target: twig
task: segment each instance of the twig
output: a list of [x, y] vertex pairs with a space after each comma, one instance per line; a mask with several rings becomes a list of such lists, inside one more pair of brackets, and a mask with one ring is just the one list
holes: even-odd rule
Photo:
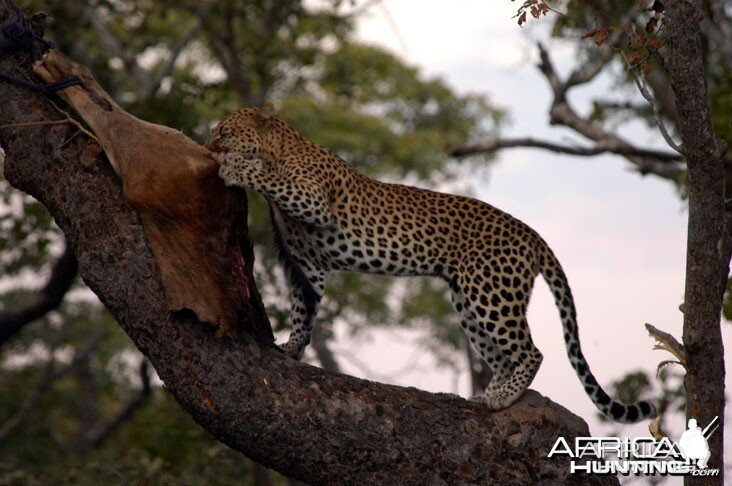
[[638, 73], [638, 69], [632, 66], [624, 52], [621, 51], [621, 55], [626, 63], [631, 74], [642, 96], [651, 106], [654, 118], [665, 141], [672, 149], [683, 155], [684, 151], [683, 146], [678, 144], [674, 141], [660, 115], [659, 111], [652, 94], [648, 91], [646, 83], [641, 74]]
[[156, 72], [148, 76], [148, 82], [137, 91], [141, 94], [142, 101], [152, 98], [159, 88], [162, 81], [174, 68], [175, 64], [184, 48], [188, 45], [195, 35], [203, 26], [203, 18], [198, 18], [181, 37], [176, 45], [172, 47], [170, 56], [162, 67], [156, 70]]
[[[588, 65], [583, 65], [572, 72], [567, 80], [566, 85], [566, 89], [592, 81], [605, 67], [612, 57], [613, 52], [617, 50], [616, 46], [625, 34], [624, 29], [615, 29], [610, 36], [604, 43], [601, 49], [599, 59]], [[633, 9], [633, 16], [636, 9]], [[627, 16], [626, 19], [632, 18]]]
[[14, 415], [0, 427], [0, 445], [4, 442], [17, 431], [23, 425], [41, 397], [46, 393], [54, 381], [55, 381], [71, 368], [66, 368], [61, 372], [55, 372], [54, 368], [55, 361], [52, 355], [46, 366], [43, 376], [33, 391], [27, 394], [21, 403]]
[[664, 350], [669, 352], [677, 358], [679, 363], [686, 367], [686, 356], [684, 346], [674, 337], [670, 334], [660, 330], [646, 322], [645, 326], [650, 336], [654, 338], [656, 342], [653, 349]]
[[56, 125], [65, 124], [69, 123], [69, 120], [54, 120], [52, 121], [37, 121], [27, 122], [15, 123], [0, 125], [0, 129], [20, 127], [36, 126], [45, 125]]
[[71, 363], [58, 370], [55, 369], [55, 360], [53, 355], [54, 345], [48, 362], [46, 366], [44, 375], [34, 390], [26, 396], [17, 411], [0, 429], [0, 445], [20, 429], [28, 418], [38, 402], [46, 393], [54, 383], [68, 374], [79, 361], [84, 359], [88, 359], [88, 355], [98, 346], [101, 340], [109, 334], [105, 331], [98, 333], [88, 341], [86, 345], [75, 353], [74, 357]]
[[151, 395], [151, 390], [148, 360], [144, 358], [140, 365], [139, 374], [142, 384], [141, 388], [132, 399], [112, 416], [112, 417], [103, 423], [95, 426], [85, 436], [84, 442], [81, 446], [82, 450], [97, 447], [113, 435], [113, 434], [120, 426], [133, 417], [134, 413], [148, 400]]
[[58, 146], [55, 150], [58, 151], [60, 150], [67, 145], [82, 132], [80, 131], [76, 131], [68, 138]]
[[72, 117], [69, 113], [62, 109], [57, 105], [50, 99], [48, 99], [49, 103], [59, 112], [63, 114], [70, 123], [77, 127], [80, 131], [92, 139], [101, 147], [102, 145], [95, 135], [85, 128], [82, 124]]

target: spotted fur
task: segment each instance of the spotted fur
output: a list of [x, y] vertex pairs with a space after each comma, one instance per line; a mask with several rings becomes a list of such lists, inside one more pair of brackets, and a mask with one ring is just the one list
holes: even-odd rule
[[439, 277], [449, 283], [453, 303], [471, 343], [494, 373], [481, 399], [492, 409], [503, 409], [519, 398], [533, 380], [543, 359], [533, 342], [525, 315], [535, 277], [540, 273], [548, 283], [560, 312], [569, 359], [590, 398], [604, 415], [621, 422], [634, 422], [657, 415], [654, 405], [644, 400], [628, 406], [612, 400], [595, 380], [580, 349], [575, 308], [568, 282], [556, 257], [541, 237], [524, 223], [483, 202], [474, 199], [374, 180], [356, 171], [328, 149], [311, 142], [267, 108], [243, 109], [229, 116], [216, 128], [208, 147], [224, 154], [220, 175], [227, 185], [257, 190], [269, 200], [276, 236], [291, 283], [292, 308], [289, 320], [293, 330], [282, 350], [299, 360], [310, 340], [318, 305], [323, 294], [326, 274], [331, 271], [346, 270], [402, 276], [418, 275]]

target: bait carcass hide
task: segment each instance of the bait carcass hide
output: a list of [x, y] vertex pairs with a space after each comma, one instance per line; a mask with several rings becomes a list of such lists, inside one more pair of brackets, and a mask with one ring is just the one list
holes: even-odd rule
[[192, 310], [200, 321], [218, 326], [217, 334], [235, 338], [238, 325], [250, 325], [257, 340], [273, 342], [271, 327], [262, 316], [261, 302], [251, 275], [253, 255], [246, 227], [246, 196], [227, 188], [217, 174], [219, 166], [218, 156], [199, 145], [179, 131], [138, 119], [120, 108], [96, 81], [88, 67], [73, 62], [57, 50], [51, 48], [33, 68], [44, 81], [51, 83], [73, 76], [81, 80], [81, 85], [65, 88], [58, 94], [72, 106], [92, 130], [122, 183], [124, 197], [138, 212], [160, 273], [169, 312]]

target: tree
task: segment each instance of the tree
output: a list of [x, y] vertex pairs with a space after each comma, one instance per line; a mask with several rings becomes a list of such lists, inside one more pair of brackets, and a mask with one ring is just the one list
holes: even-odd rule
[[[558, 16], [554, 24], [554, 34], [594, 39], [594, 46], [586, 40], [577, 45], [582, 63], [564, 80], [554, 68], [548, 51], [541, 43], [539, 68], [551, 87], [553, 96], [550, 112], [550, 123], [568, 127], [592, 142], [590, 146], [570, 146], [533, 138], [497, 139], [452, 148], [451, 153], [458, 155], [489, 152], [512, 147], [532, 147], [579, 156], [615, 153], [632, 163], [642, 175], [651, 174], [671, 181], [683, 189], [689, 203], [688, 245], [683, 339], [687, 415], [708, 424], [715, 416], [724, 419], [724, 351], [720, 328], [725, 286], [729, 289], [729, 264], [732, 253], [732, 161], [727, 155], [727, 146], [723, 139], [732, 136], [729, 124], [729, 81], [732, 70], [730, 13], [724, 2], [668, 1], [648, 2], [566, 2], [567, 15]], [[594, 113], [582, 116], [572, 106], [567, 95], [573, 88], [592, 81], [615, 61], [622, 63], [620, 82], [636, 83], [647, 103], [642, 104], [612, 100], [596, 100]], [[650, 149], [638, 146], [607, 127], [606, 120], [630, 114], [657, 126], [671, 150]], [[538, 18], [550, 11], [544, 1], [527, 1], [519, 8], [519, 24], [525, 23], [528, 12]], [[711, 436], [712, 464], [723, 470], [723, 433]], [[721, 478], [688, 479], [696, 484], [716, 484]], [[648, 379], [631, 379], [630, 374], [623, 383], [646, 386]], [[682, 138], [681, 145], [673, 141], [674, 136]]]
[[[326, 373], [288, 360], [271, 349], [261, 349], [247, 336], [237, 343], [214, 339], [209, 329], [190, 319], [176, 319], [165, 325], [160, 283], [138, 219], [121, 198], [119, 184], [108, 167], [82, 163], [86, 155], [84, 138], [76, 133], [78, 126], [50, 104], [20, 88], [8, 88], [0, 113], [0, 124], [17, 124], [24, 115], [42, 123], [5, 127], [0, 140], [7, 149], [5, 172], [10, 182], [37, 197], [47, 207], [67, 237], [79, 263], [79, 273], [109, 309], [138, 347], [148, 356], [171, 393], [195, 419], [218, 438], [261, 463], [293, 476], [316, 482], [383, 480], [393, 474], [405, 481], [458, 481], [559, 480], [568, 474], [565, 462], [548, 462], [544, 456], [555, 436], [587, 435], [586, 426], [557, 407], [533, 397], [534, 408], [525, 403], [496, 414], [451, 396], [435, 396], [414, 390], [405, 390]], [[0, 61], [3, 73], [16, 68], [28, 76], [29, 68], [17, 54]], [[0, 15], [5, 24], [18, 18], [5, 0]], [[598, 478], [596, 483], [613, 482], [613, 478]], [[397, 111], [407, 121], [415, 120]], [[425, 114], [434, 119], [433, 109]], [[36, 145], [28, 140], [45, 140]], [[492, 443], [484, 444], [489, 435]]]

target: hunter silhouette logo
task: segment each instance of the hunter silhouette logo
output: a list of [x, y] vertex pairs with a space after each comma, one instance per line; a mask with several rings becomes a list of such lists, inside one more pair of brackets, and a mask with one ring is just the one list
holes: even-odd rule
[[572, 447], [563, 436], [558, 438], [547, 457], [566, 456], [571, 458], [570, 473], [609, 475], [673, 475], [718, 476], [720, 470], [709, 468], [707, 462], [711, 455], [707, 439], [719, 428], [717, 416], [702, 430], [697, 424], [697, 420], [693, 418], [688, 420], [688, 429], [683, 432], [678, 442], [674, 442], [666, 437], [655, 439], [651, 437], [622, 438], [616, 437], [577, 437]]
[[678, 443], [679, 448], [687, 460], [696, 460], [699, 468], [703, 469], [707, 468], [707, 462], [711, 454], [709, 448], [707, 439], [715, 431], [718, 426], [718, 417], [715, 417], [704, 430], [697, 426], [697, 421], [693, 418], [688, 420], [688, 429], [681, 436]]

